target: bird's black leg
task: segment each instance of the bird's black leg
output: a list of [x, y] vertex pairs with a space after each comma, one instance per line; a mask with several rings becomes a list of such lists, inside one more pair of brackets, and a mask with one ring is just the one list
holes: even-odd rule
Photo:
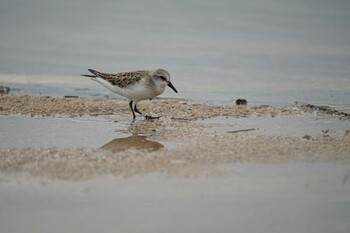
[[135, 103], [134, 110], [135, 112], [141, 115], [143, 115], [137, 108], [136, 104]]
[[[131, 110], [133, 115], [133, 119], [134, 121], [136, 117], [133, 107], [132, 108], [133, 101], [130, 101], [129, 104]], [[136, 108], [136, 105], [135, 106]]]
[[135, 119], [135, 112], [136, 112], [142, 116], [143, 116], [148, 120], [159, 119], [159, 117], [155, 117], [146, 115], [143, 115], [142, 112], [141, 113], [139, 109], [138, 111], [136, 104], [135, 105], [133, 109], [132, 105], [132, 101], [131, 100], [129, 104], [132, 112], [132, 113], [134, 116], [134, 121]]
[[150, 120], [155, 119], [159, 119], [159, 117], [155, 117], [147, 115], [143, 115], [137, 108], [136, 104], [135, 103], [134, 110], [135, 112], [145, 117], [146, 119]]

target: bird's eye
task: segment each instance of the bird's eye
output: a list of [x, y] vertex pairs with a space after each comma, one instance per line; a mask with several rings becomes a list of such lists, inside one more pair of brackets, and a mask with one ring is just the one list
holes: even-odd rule
[[160, 76], [160, 79], [164, 81], [166, 81], [166, 78], [164, 76]]

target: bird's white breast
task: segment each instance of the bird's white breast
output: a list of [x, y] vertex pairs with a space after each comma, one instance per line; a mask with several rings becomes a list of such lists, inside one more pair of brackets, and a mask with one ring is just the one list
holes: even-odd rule
[[145, 85], [145, 83], [141, 81], [134, 84], [130, 86], [123, 88], [118, 87], [111, 84], [107, 81], [101, 78], [98, 77], [94, 79], [108, 89], [113, 92], [117, 94], [125, 97], [133, 101], [137, 102], [143, 100], [150, 99], [163, 93], [165, 89], [165, 85], [164, 87], [160, 86], [155, 87], [155, 86], [151, 87], [147, 85]]

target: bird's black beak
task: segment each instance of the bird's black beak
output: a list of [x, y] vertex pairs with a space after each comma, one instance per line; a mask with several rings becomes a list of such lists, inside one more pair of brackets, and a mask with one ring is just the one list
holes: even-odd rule
[[170, 83], [169, 81], [168, 86], [172, 89], [177, 93], [178, 93], [178, 92], [171, 82]]

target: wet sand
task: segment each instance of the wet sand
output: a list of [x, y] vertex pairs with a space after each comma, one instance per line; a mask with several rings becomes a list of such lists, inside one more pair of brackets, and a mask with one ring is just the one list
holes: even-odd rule
[[[0, 115], [9, 115], [18, 114], [34, 116], [62, 116], [75, 117], [87, 114], [92, 116], [105, 115], [123, 115], [127, 114], [131, 116], [130, 108], [127, 102], [122, 100], [107, 99], [69, 96], [68, 98], [60, 97], [45, 97], [23, 96], [0, 96]], [[187, 121], [199, 119], [204, 119], [222, 116], [229, 117], [243, 117], [253, 115], [261, 116], [266, 115], [274, 116], [279, 115], [292, 115], [306, 111], [298, 108], [278, 107], [273, 107], [265, 105], [249, 107], [245, 106], [213, 105], [197, 103], [192, 103], [185, 100], [171, 99], [158, 99], [150, 101], [143, 101], [138, 104], [139, 111], [154, 115], [158, 114], [163, 117], [170, 118], [177, 120], [185, 120]]]
[[350, 133], [349, 121], [340, 116], [302, 107], [246, 106], [200, 104], [178, 99], [159, 99], [141, 102], [138, 109], [148, 114], [161, 116], [159, 120], [149, 120], [139, 117], [133, 123], [127, 101], [93, 98], [65, 98], [18, 96], [0, 96], [0, 232], [215, 232], [254, 232], [258, 229], [264, 232], [309, 232], [314, 233], [349, 232], [350, 201], [349, 197]]
[[[16, 114], [31, 116], [38, 121], [57, 118], [80, 120], [83, 115], [106, 117], [106, 126], [115, 130], [115, 138], [98, 146], [78, 146], [48, 148], [45, 144], [39, 147], [13, 148], [0, 149], [0, 171], [8, 173], [20, 172], [57, 179], [70, 179], [75, 180], [88, 179], [98, 175], [113, 175], [125, 177], [155, 173], [164, 173], [172, 177], [198, 177], [228, 174], [231, 170], [221, 168], [220, 164], [249, 162], [260, 163], [283, 163], [295, 161], [312, 162], [328, 162], [337, 163], [350, 162], [350, 133], [347, 120], [340, 120], [340, 130], [324, 130], [321, 126], [316, 133], [307, 134], [301, 129], [316, 126], [302, 120], [318, 114], [314, 110], [290, 107], [215, 105], [193, 103], [182, 100], [170, 99], [162, 99], [140, 102], [139, 109], [149, 114], [161, 116], [159, 120], [145, 120], [141, 116], [133, 123], [127, 101], [93, 98], [65, 98], [18, 96], [0, 96], [0, 114], [10, 116]], [[268, 127], [275, 128], [272, 134], [268, 133], [268, 129], [262, 130], [267, 121], [258, 124], [260, 118], [270, 120]], [[299, 127], [301, 132], [298, 136], [289, 133], [294, 127]], [[239, 119], [248, 119], [249, 127], [239, 123]], [[63, 129], [69, 138], [72, 129], [68, 127]], [[95, 124], [89, 131], [97, 130], [99, 124]], [[321, 121], [316, 124], [324, 124], [327, 129], [327, 124]], [[79, 126], [74, 128], [74, 132], [79, 131]], [[45, 127], [51, 127], [49, 121]]]

